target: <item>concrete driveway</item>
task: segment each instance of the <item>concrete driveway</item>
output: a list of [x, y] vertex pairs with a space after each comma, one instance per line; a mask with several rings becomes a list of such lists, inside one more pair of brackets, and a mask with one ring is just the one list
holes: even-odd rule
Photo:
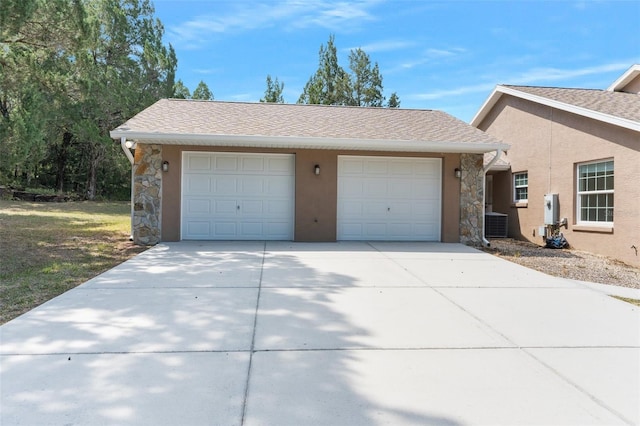
[[385, 243], [186, 242], [160, 245], [1, 327], [0, 424], [113, 425], [399, 425], [544, 424], [640, 424], [640, 314], [638, 308], [571, 281], [554, 278], [458, 244], [420, 243]]

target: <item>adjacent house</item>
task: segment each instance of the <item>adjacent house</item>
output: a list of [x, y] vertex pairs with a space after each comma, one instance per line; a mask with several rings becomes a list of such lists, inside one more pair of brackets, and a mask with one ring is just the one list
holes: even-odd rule
[[490, 170], [487, 177], [487, 210], [507, 215], [509, 236], [543, 244], [543, 235], [555, 228], [562, 232], [572, 247], [612, 257], [636, 266], [640, 264], [640, 121], [640, 65], [634, 65], [606, 90], [498, 85], [470, 123], [474, 126], [512, 146]]
[[137, 243], [154, 244], [160, 241], [200, 240], [282, 240], [305, 241], [371, 240], [460, 242], [478, 245], [483, 240], [484, 181], [483, 154], [509, 148], [498, 139], [440, 111], [286, 104], [248, 103], [165, 99], [157, 102], [111, 132], [111, 137], [119, 141], [132, 164], [132, 236]]

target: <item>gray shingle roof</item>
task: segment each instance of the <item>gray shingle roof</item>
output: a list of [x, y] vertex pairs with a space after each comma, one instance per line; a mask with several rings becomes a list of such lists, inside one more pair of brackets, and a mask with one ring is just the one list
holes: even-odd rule
[[144, 110], [110, 133], [113, 138], [128, 137], [142, 139], [146, 138], [160, 140], [165, 135], [168, 141], [173, 134], [183, 137], [199, 135], [201, 140], [204, 135], [239, 137], [356, 140], [367, 140], [381, 143], [398, 141], [476, 144], [491, 146], [504, 145], [501, 141], [444, 112], [428, 110], [348, 107], [289, 104], [250, 103], [163, 99]]
[[505, 87], [522, 92], [590, 110], [609, 115], [634, 121], [640, 123], [640, 95], [629, 93], [589, 89], [560, 88], [504, 85]]

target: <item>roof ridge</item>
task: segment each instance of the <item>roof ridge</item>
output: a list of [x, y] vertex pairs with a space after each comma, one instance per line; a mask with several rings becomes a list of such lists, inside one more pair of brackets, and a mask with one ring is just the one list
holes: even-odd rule
[[211, 100], [191, 99], [172, 98], [163, 98], [158, 101], [185, 102], [195, 102], [225, 104], [248, 105], [273, 105], [295, 107], [312, 107], [335, 108], [353, 109], [372, 110], [409, 111], [444, 112], [440, 110], [425, 108], [397, 108], [365, 106], [347, 105], [306, 104], [296, 103], [280, 103], [251, 101], [239, 101], [219, 100], [215, 99]]
[[580, 90], [587, 91], [604, 92], [608, 91], [604, 89], [592, 88], [572, 87], [550, 86], [528, 85], [499, 84], [499, 86], [515, 88], [517, 87], [528, 88], [552, 89], [567, 90]]

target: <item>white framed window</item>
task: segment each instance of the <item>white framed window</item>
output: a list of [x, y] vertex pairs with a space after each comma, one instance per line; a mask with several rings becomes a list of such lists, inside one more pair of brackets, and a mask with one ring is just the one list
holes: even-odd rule
[[513, 199], [514, 203], [519, 203], [528, 202], [528, 172], [513, 173], [513, 186], [514, 190], [513, 195]]
[[607, 160], [605, 161], [583, 163], [577, 165], [577, 222], [580, 224], [593, 224], [598, 225], [613, 224], [614, 214], [614, 164], [613, 160]]

